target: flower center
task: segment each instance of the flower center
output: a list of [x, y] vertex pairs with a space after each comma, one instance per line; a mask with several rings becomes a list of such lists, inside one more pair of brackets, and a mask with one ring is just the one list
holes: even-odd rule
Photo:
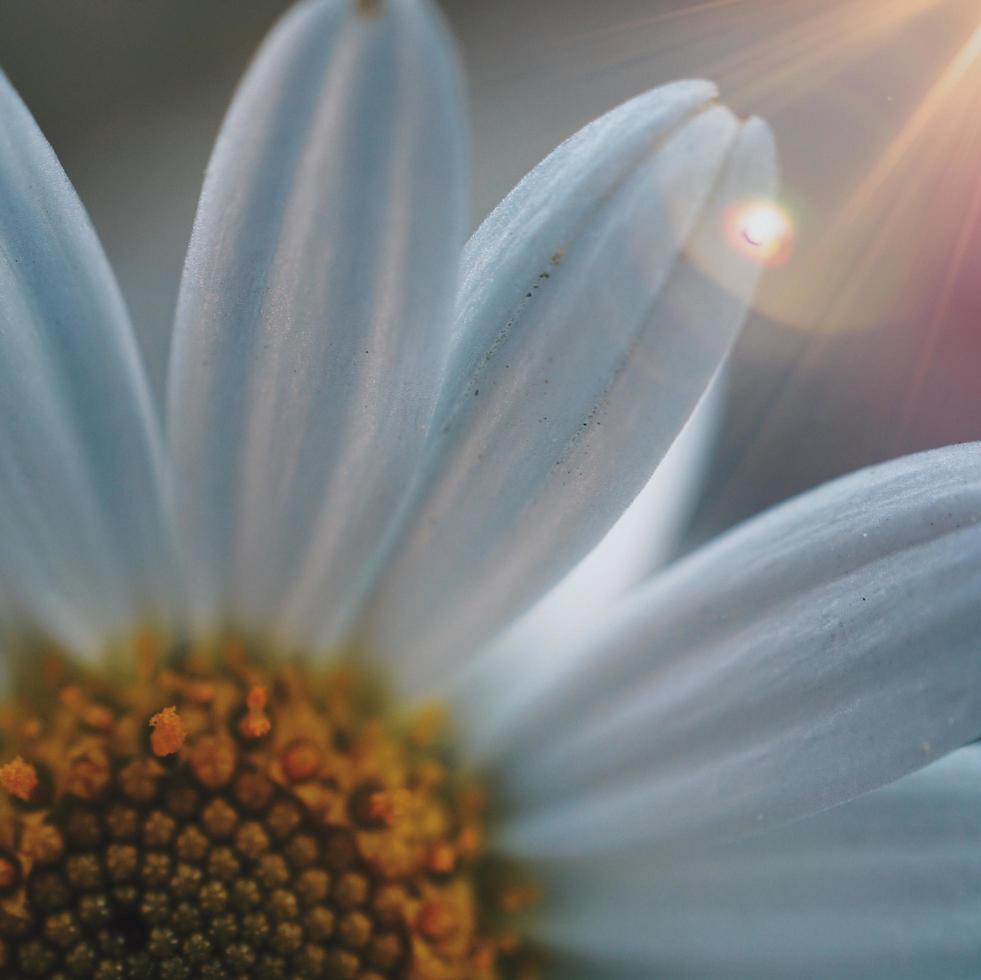
[[328, 978], [332, 980], [484, 980], [537, 975], [508, 918], [532, 895], [491, 862], [484, 850], [486, 794], [453, 769], [434, 711], [399, 721], [367, 678], [349, 667], [317, 672], [297, 664], [273, 669], [236, 640], [223, 652], [220, 670], [187, 654], [166, 668], [145, 657], [128, 680], [45, 657], [26, 695], [0, 716], [5, 762], [0, 775], [0, 977], [161, 978]]

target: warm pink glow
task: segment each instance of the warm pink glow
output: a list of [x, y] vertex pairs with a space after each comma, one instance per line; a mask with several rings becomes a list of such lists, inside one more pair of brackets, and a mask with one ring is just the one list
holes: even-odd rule
[[794, 235], [792, 220], [786, 211], [776, 203], [769, 201], [753, 201], [734, 207], [727, 218], [727, 237], [731, 244], [742, 254], [766, 267], [773, 267], [785, 264], [790, 258], [793, 248]]

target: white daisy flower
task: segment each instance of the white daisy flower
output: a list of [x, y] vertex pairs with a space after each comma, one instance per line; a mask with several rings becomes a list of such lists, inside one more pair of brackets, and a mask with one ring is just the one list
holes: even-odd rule
[[707, 82], [681, 82], [636, 98], [572, 137], [517, 187], [466, 245], [467, 153], [458, 67], [444, 27], [425, 0], [306, 0], [276, 27], [237, 93], [206, 177], [179, 298], [165, 437], [160, 434], [121, 296], [82, 207], [30, 115], [4, 80], [0, 89], [0, 619], [8, 675], [0, 721], [0, 976], [124, 978], [324, 977], [345, 980], [488, 980], [499, 977], [977, 976], [981, 753], [965, 745], [980, 733], [981, 447], [955, 447], [860, 472], [757, 518], [620, 599], [545, 631], [543, 613], [512, 625], [593, 550], [650, 479], [720, 371], [772, 242], [732, 239], [732, 217], [773, 198], [776, 163], [770, 132], [760, 120], [738, 121]]

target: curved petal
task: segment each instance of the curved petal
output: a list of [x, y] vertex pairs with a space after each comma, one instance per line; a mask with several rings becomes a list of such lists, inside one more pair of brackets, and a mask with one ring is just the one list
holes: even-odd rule
[[324, 629], [337, 633], [356, 583], [415, 464], [429, 421], [442, 368], [466, 220], [466, 154], [461, 89], [454, 52], [441, 20], [426, 0], [388, 0], [376, 10], [345, 0], [312, 0], [291, 11], [269, 37], [241, 85], [220, 135], [206, 178], [181, 290], [169, 389], [169, 433], [178, 474], [177, 511], [190, 560], [198, 626], [212, 625], [223, 616], [264, 629], [281, 619], [283, 631], [296, 643], [309, 643]]
[[96, 649], [121, 630], [132, 629], [140, 617], [157, 623], [173, 611], [174, 579], [165, 525], [160, 441], [151, 401], [122, 299], [92, 226], [53, 152], [7, 79], [0, 75], [0, 469], [0, 580], [7, 595], [5, 614], [18, 620], [10, 626], [43, 629], [77, 651]]
[[573, 670], [527, 706], [504, 767], [522, 814], [508, 830], [507, 843], [518, 851], [558, 853], [625, 847], [641, 840], [665, 842], [742, 835], [819, 811], [922, 766], [981, 734], [981, 443], [921, 454], [859, 472], [794, 500], [731, 532], [643, 588], [584, 643]]
[[677, 545], [697, 499], [723, 409], [725, 390], [725, 371], [713, 383], [646, 486], [598, 546], [562, 582], [486, 648], [448, 677], [442, 698], [454, 717], [467, 719], [461, 734], [472, 762], [494, 758], [499, 743], [519, 718], [533, 691], [547, 689], [566, 670], [566, 657], [574, 654], [576, 641], [617, 601], [667, 560]]
[[775, 181], [775, 154], [768, 128], [757, 119], [743, 124], [717, 102], [709, 83], [689, 82], [665, 87], [633, 100], [584, 129], [533, 170], [481, 227], [467, 247], [457, 317], [457, 341], [418, 495], [365, 619], [368, 642], [406, 667], [408, 688], [423, 689], [443, 672], [449, 659], [483, 641], [525, 609], [593, 548], [647, 482], [722, 362], [742, 321], [759, 269], [730, 245], [723, 230], [725, 212], [735, 201], [769, 194]]
[[[905, 980], [975, 980], [981, 954], [981, 747], [972, 746], [892, 785], [781, 830], [677, 861], [583, 862], [554, 871], [552, 912], [537, 924], [538, 939], [569, 955], [579, 953], [581, 976], [670, 977], [758, 980], [794, 977], [822, 980], [890, 977]], [[562, 969], [561, 977], [577, 975], [571, 969]]]

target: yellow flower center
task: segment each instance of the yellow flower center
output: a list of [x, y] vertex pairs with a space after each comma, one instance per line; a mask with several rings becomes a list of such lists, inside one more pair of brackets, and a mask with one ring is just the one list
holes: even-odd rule
[[317, 671], [298, 665], [271, 667], [238, 640], [225, 645], [220, 663], [188, 656], [165, 667], [144, 656], [125, 680], [116, 672], [83, 670], [57, 658], [43, 658], [25, 695], [0, 715], [5, 762], [0, 772], [0, 977], [84, 977], [96, 980], [222, 978], [365, 980], [490, 980], [538, 975], [531, 956], [518, 938], [512, 921], [534, 895], [485, 854], [486, 793], [455, 771], [435, 712], [401, 721], [365, 676], [351, 668]]

